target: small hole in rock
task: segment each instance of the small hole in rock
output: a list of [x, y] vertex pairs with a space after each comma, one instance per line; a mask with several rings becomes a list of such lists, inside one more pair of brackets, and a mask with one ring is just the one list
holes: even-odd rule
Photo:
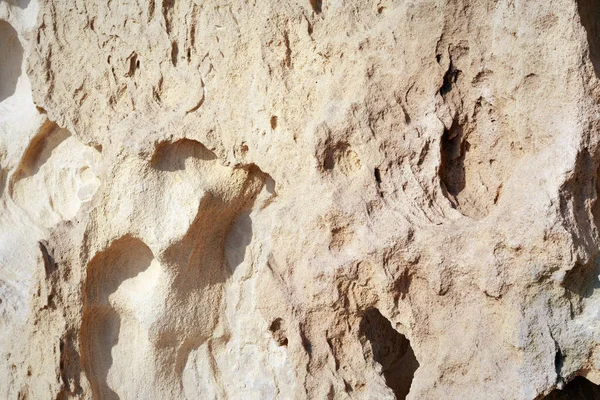
[[375, 307], [366, 311], [362, 319], [360, 326], [360, 330], [361, 336], [369, 342], [371, 352], [372, 360], [380, 364], [382, 373], [388, 386], [394, 393], [397, 399], [405, 399], [409, 392], [415, 372], [419, 365], [408, 339], [393, 328], [391, 324]]
[[318, 14], [322, 12], [322, 0], [310, 0], [311, 7], [313, 8], [314, 12]]
[[276, 116], [272, 116], [270, 119], [270, 125], [273, 130], [275, 130], [277, 128], [278, 122], [278, 117]]
[[133, 53], [129, 58], [129, 69], [126, 75], [130, 77], [133, 76], [137, 68], [139, 68], [139, 60], [137, 60], [137, 54]]
[[444, 189], [448, 192], [448, 197], [455, 207], [457, 206], [456, 196], [466, 187], [465, 179], [465, 171], [464, 162], [466, 154], [469, 149], [468, 143], [463, 140], [464, 133], [463, 128], [457, 121], [454, 121], [450, 129], [444, 131], [441, 142], [441, 157], [440, 176]]
[[288, 346], [288, 340], [285, 334], [285, 330], [282, 326], [283, 321], [281, 318], [277, 318], [270, 324], [269, 330], [275, 340], [279, 346]]
[[380, 184], [382, 182], [381, 175], [379, 168], [375, 168], [374, 171], [374, 175], [377, 183]]

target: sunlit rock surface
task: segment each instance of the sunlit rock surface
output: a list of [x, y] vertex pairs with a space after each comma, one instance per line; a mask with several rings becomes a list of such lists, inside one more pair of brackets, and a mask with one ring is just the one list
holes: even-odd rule
[[161, 0], [136, 1], [2, 0], [0, 8], [0, 399], [396, 399], [598, 399], [600, 378], [600, 3], [596, 0], [387, 0], [209, 1]]

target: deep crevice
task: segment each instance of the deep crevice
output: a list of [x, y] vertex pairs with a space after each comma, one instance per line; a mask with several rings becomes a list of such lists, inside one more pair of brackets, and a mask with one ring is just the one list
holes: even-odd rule
[[419, 366], [418, 362], [408, 339], [393, 328], [391, 324], [375, 307], [366, 311], [360, 325], [360, 332], [362, 337], [369, 340], [372, 360], [380, 364], [382, 373], [388, 386], [394, 393], [397, 399], [405, 399], [409, 392], [415, 372]]

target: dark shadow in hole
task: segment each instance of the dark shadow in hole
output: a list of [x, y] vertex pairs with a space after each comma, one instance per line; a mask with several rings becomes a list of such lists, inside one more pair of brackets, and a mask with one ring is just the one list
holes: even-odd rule
[[[450, 60], [450, 64], [448, 69], [443, 78], [443, 84], [439, 91], [440, 94], [443, 98], [447, 94], [451, 92], [459, 77], [462, 73], [462, 71], [455, 68], [452, 63], [452, 60]], [[438, 59], [439, 55], [435, 57], [437, 61]]]
[[186, 139], [182, 139], [175, 142], [165, 142], [158, 145], [155, 153], [151, 161], [151, 165], [158, 170], [171, 172], [185, 169], [185, 163], [188, 158], [197, 159], [208, 161], [216, 159], [216, 155], [200, 143], [194, 140]]
[[64, 400], [76, 398], [84, 393], [80, 383], [80, 377], [81, 373], [80, 366], [80, 355], [77, 347], [79, 334], [74, 330], [69, 329], [61, 338], [59, 342], [60, 356], [59, 366], [61, 382], [63, 387], [57, 395], [56, 400]]
[[0, 102], [6, 99], [15, 93], [18, 80], [21, 74], [21, 66], [23, 58], [23, 50], [16, 31], [8, 22], [0, 20]]
[[585, 378], [580, 376], [578, 376], [568, 383], [562, 390], [556, 389], [546, 396], [543, 400], [596, 400], [600, 399], [600, 386], [596, 385]]
[[577, 0], [579, 14], [581, 22], [587, 33], [588, 44], [589, 48], [590, 58], [594, 68], [596, 76], [600, 79], [600, 1], [596, 0]]
[[265, 183], [265, 187], [268, 193], [272, 195], [275, 194], [276, 194], [276, 183], [271, 177], [267, 175], [266, 178]]
[[316, 14], [320, 14], [322, 11], [322, 0], [310, 0], [310, 3], [312, 8]]
[[280, 318], [276, 318], [271, 324], [269, 328], [274, 340], [278, 343], [279, 346], [288, 346], [288, 339], [286, 336], [285, 330], [283, 324], [283, 320]]
[[449, 130], [445, 130], [441, 140], [441, 157], [440, 176], [444, 191], [447, 192], [447, 196], [456, 207], [456, 196], [465, 188], [466, 184], [464, 162], [466, 153], [469, 152], [470, 144], [463, 138], [464, 134], [462, 126], [455, 120]]
[[252, 224], [249, 210], [238, 217], [234, 222], [226, 238], [225, 247], [225, 252], [228, 264], [232, 274], [236, 269], [244, 260], [247, 246], [251, 243], [253, 235]]
[[600, 280], [598, 277], [600, 274], [600, 259], [597, 257], [591, 260], [586, 265], [577, 264], [566, 274], [563, 282], [563, 286], [570, 291], [584, 298], [590, 298], [597, 289], [600, 289]]
[[334, 144], [330, 143], [326, 144], [325, 150], [323, 156], [323, 169], [327, 171], [332, 171], [343, 156], [350, 148], [349, 144], [344, 142], [338, 142]]
[[377, 309], [373, 308], [365, 312], [360, 325], [360, 334], [369, 341], [371, 346], [373, 360], [380, 364], [387, 384], [393, 391], [397, 399], [405, 399], [409, 392], [415, 372], [419, 366], [418, 362], [407, 338], [395, 330], [387, 319], [377, 310]]
[[377, 184], [383, 183], [382, 182], [381, 173], [379, 168], [375, 168], [374, 171], [375, 181], [376, 179]]

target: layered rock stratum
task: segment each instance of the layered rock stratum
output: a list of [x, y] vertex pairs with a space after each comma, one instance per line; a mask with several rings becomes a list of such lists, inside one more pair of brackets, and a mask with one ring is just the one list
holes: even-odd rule
[[147, 0], [0, 0], [0, 399], [600, 399], [600, 133], [600, 0], [287, 0]]

